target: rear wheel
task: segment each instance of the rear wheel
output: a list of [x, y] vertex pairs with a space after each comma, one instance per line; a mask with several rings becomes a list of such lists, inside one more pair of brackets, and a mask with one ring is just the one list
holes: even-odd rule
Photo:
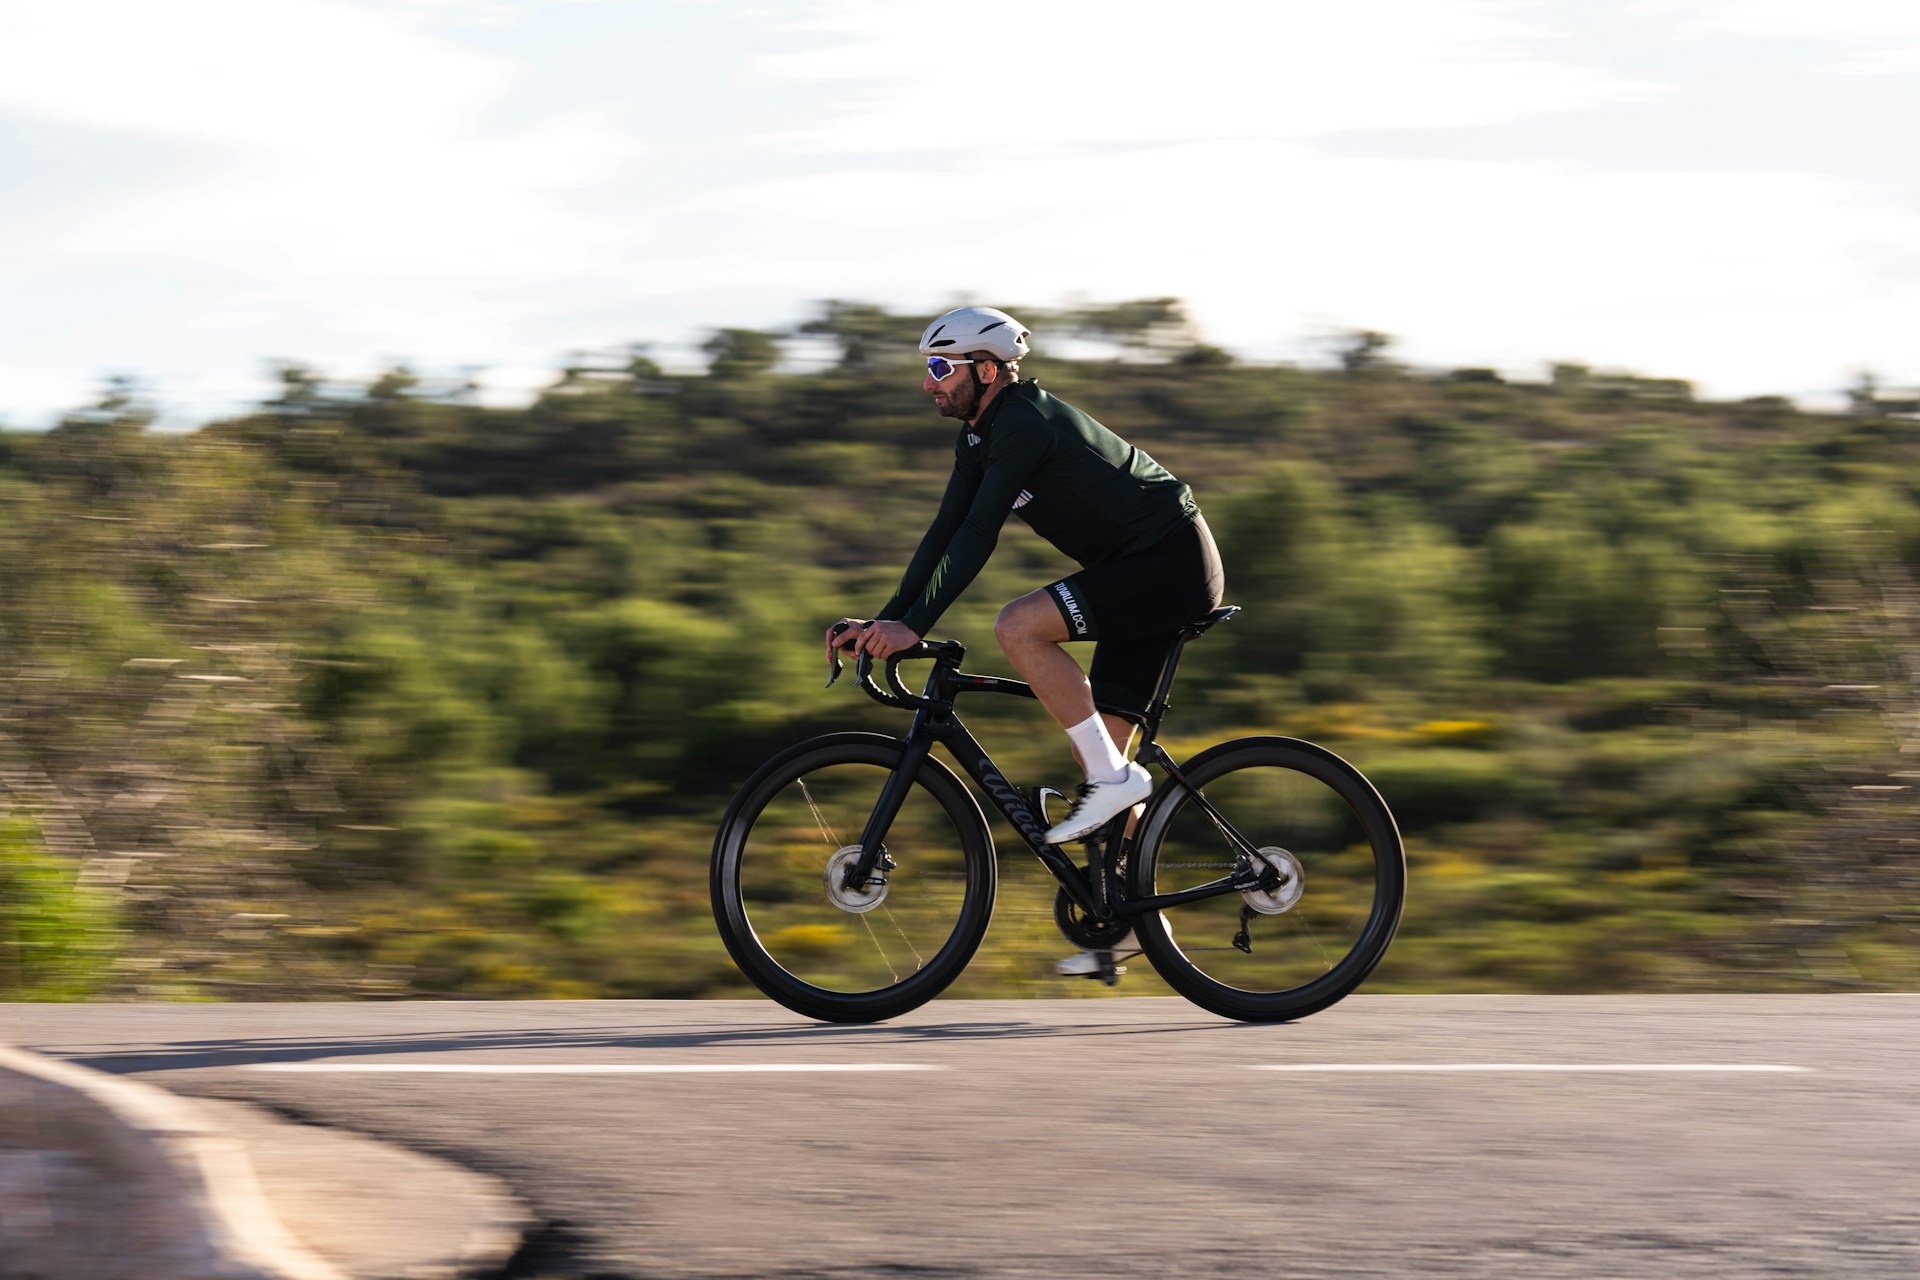
[[922, 762], [908, 795], [883, 840], [884, 862], [865, 884], [847, 886], [843, 872], [858, 858], [860, 837], [881, 790], [903, 755], [899, 740], [868, 734], [838, 734], [801, 744], [775, 758], [750, 778], [730, 806], [715, 842], [711, 886], [716, 922], [735, 964], [767, 995], [798, 1013], [827, 1020], [864, 1023], [899, 1015], [934, 997], [962, 972], [987, 931], [996, 877], [990, 835], [976, 801], [949, 769], [930, 757]]
[[[1279, 1021], [1305, 1017], [1352, 993], [1387, 952], [1404, 904], [1406, 873], [1400, 834], [1383, 800], [1357, 769], [1324, 748], [1286, 738], [1247, 738], [1212, 747], [1180, 770], [1270, 869], [1263, 888], [1209, 898], [1138, 917], [1137, 934], [1144, 953], [1170, 986], [1195, 1003], [1223, 1016], [1252, 1021]], [[1134, 897], [1176, 893], [1234, 874], [1240, 849], [1184, 787], [1170, 780], [1157, 792], [1143, 819], [1129, 876]]]

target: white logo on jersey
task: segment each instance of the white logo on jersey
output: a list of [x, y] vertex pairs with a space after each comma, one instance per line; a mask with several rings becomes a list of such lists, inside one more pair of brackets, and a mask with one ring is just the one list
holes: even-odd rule
[[977, 446], [981, 443], [981, 439], [976, 434], [969, 432], [967, 439], [970, 446]]
[[1017, 510], [1033, 500], [1033, 496], [1031, 492], [1023, 489], [1012, 504], [1012, 509]]

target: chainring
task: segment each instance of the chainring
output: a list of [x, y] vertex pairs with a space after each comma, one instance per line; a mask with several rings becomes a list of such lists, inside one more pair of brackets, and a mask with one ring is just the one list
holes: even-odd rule
[[1056, 892], [1054, 915], [1057, 926], [1066, 938], [1080, 948], [1091, 951], [1111, 950], [1134, 928], [1130, 920], [1120, 920], [1104, 923], [1088, 918], [1062, 888]]

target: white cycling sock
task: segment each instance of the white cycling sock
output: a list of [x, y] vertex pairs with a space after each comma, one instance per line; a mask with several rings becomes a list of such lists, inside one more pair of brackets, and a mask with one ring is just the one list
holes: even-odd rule
[[1100, 715], [1096, 714], [1087, 720], [1067, 729], [1068, 736], [1079, 752], [1089, 781], [1100, 782], [1118, 781], [1127, 774], [1127, 761], [1115, 745]]

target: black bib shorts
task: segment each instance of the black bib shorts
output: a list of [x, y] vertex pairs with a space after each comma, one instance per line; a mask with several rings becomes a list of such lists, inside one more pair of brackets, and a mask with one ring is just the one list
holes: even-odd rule
[[1090, 565], [1044, 588], [1066, 623], [1069, 641], [1094, 641], [1095, 647], [1089, 675], [1095, 701], [1115, 705], [1137, 714], [1146, 710], [1181, 626], [1200, 620], [1221, 604], [1224, 592], [1224, 572], [1216, 544], [1203, 517], [1196, 513], [1193, 519], [1147, 550]]

